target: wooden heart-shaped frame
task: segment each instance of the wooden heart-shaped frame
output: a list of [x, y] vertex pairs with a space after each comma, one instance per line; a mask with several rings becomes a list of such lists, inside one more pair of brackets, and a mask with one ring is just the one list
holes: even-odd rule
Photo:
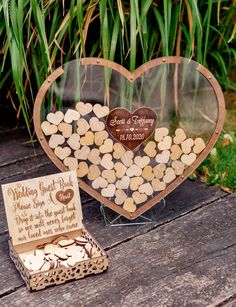
[[[177, 177], [174, 181], [169, 184], [165, 189], [149, 200], [135, 211], [131, 213], [104, 197], [81, 179], [79, 181], [79, 186], [85, 191], [96, 199], [101, 203], [109, 207], [116, 212], [131, 220], [135, 219], [156, 204], [173, 190], [187, 178], [207, 156], [215, 144], [223, 126], [225, 111], [224, 97], [221, 89], [217, 81], [211, 73], [206, 68], [199, 64], [196, 70], [199, 72], [209, 81], [215, 93], [218, 104], [218, 116], [213, 134], [211, 136], [205, 148], [197, 157], [197, 158], [193, 164], [187, 167], [182, 175]], [[53, 151], [49, 146], [47, 141], [41, 128], [41, 106], [45, 96], [49, 88], [56, 79], [63, 75], [64, 71], [62, 65], [52, 73], [43, 83], [38, 93], [35, 101], [33, 118], [36, 133], [41, 145], [46, 153], [55, 165], [62, 171], [68, 171], [68, 169], [59, 158], [55, 155]], [[150, 69], [159, 65], [168, 63], [181, 64], [183, 57], [170, 57], [160, 58], [147, 62], [141, 66], [132, 73], [118, 64], [110, 61], [98, 58], [85, 58], [79, 60], [82, 65], [97, 65], [107, 67], [116, 71], [126, 78], [131, 83], [132, 83], [145, 72]]]

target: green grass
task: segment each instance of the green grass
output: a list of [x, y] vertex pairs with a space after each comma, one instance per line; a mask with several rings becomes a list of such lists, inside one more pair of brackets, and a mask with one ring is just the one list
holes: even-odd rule
[[[229, 93], [225, 93], [226, 103], [227, 108], [226, 112], [226, 116], [223, 131], [215, 146], [213, 150], [199, 167], [196, 172], [206, 184], [211, 185], [217, 185], [227, 192], [236, 192], [236, 95], [234, 91]], [[194, 175], [189, 179], [194, 179]]]
[[203, 181], [210, 185], [218, 185], [223, 189], [228, 192], [236, 192], [236, 158], [235, 160], [236, 154], [236, 143], [235, 138], [233, 143], [226, 146], [222, 146], [222, 136], [217, 143], [213, 151], [201, 165], [198, 169], [198, 174], [202, 177]]

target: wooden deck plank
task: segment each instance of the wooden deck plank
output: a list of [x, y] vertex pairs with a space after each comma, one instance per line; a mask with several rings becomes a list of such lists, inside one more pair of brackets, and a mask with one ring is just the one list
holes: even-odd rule
[[37, 142], [36, 144], [35, 142], [34, 146], [24, 143], [28, 141], [29, 141], [29, 137], [24, 133], [26, 132], [18, 131], [16, 129], [15, 133], [5, 135], [1, 135], [0, 140], [0, 154], [1, 152], [0, 161], [0, 166], [4, 165], [11, 164], [19, 160], [24, 159], [28, 157], [32, 157], [43, 154], [43, 150], [42, 149]]
[[110, 267], [107, 273], [91, 277], [44, 290], [33, 294], [28, 292], [24, 286], [12, 293], [1, 298], [1, 306], [18, 306], [23, 305], [46, 306], [74, 306], [78, 305], [89, 306], [198, 306], [215, 306], [229, 297], [236, 293], [236, 229], [235, 225], [236, 213], [236, 195], [232, 195], [212, 203], [185, 216], [177, 218], [173, 221], [148, 232], [113, 248], [108, 252], [110, 259]]
[[[16, 269], [14, 264], [9, 257], [8, 244], [8, 235], [3, 235], [1, 236], [0, 237], [0, 275], [1, 279], [0, 286], [0, 297], [4, 294], [8, 293], [12, 291], [18, 287], [23, 285], [22, 279], [21, 279], [20, 275]], [[1, 307], [1, 302], [0, 305]]]

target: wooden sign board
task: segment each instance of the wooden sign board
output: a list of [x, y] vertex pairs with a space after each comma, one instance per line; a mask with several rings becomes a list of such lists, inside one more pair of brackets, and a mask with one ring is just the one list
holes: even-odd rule
[[26, 180], [2, 185], [3, 195], [8, 223], [9, 233], [12, 239], [13, 246], [20, 244], [61, 234], [80, 229], [82, 228], [82, 214], [80, 198], [78, 186], [77, 175], [75, 171], [69, 171], [67, 172]]
[[111, 111], [107, 117], [106, 124], [108, 132], [119, 142], [127, 148], [133, 150], [138, 147], [147, 139], [152, 135], [156, 127], [157, 120], [157, 116], [155, 112], [151, 109], [147, 107], [143, 107], [136, 110], [132, 113], [124, 108], [116, 108]]

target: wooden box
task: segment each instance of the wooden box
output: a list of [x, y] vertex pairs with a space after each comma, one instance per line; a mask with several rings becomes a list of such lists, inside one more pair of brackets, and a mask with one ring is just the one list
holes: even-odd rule
[[3, 185], [2, 188], [10, 236], [9, 243], [10, 256], [30, 291], [42, 289], [51, 285], [57, 285], [73, 279], [79, 279], [92, 274], [97, 274], [106, 271], [108, 267], [108, 259], [106, 253], [84, 227], [82, 221], [82, 213], [76, 172], [72, 171]]

